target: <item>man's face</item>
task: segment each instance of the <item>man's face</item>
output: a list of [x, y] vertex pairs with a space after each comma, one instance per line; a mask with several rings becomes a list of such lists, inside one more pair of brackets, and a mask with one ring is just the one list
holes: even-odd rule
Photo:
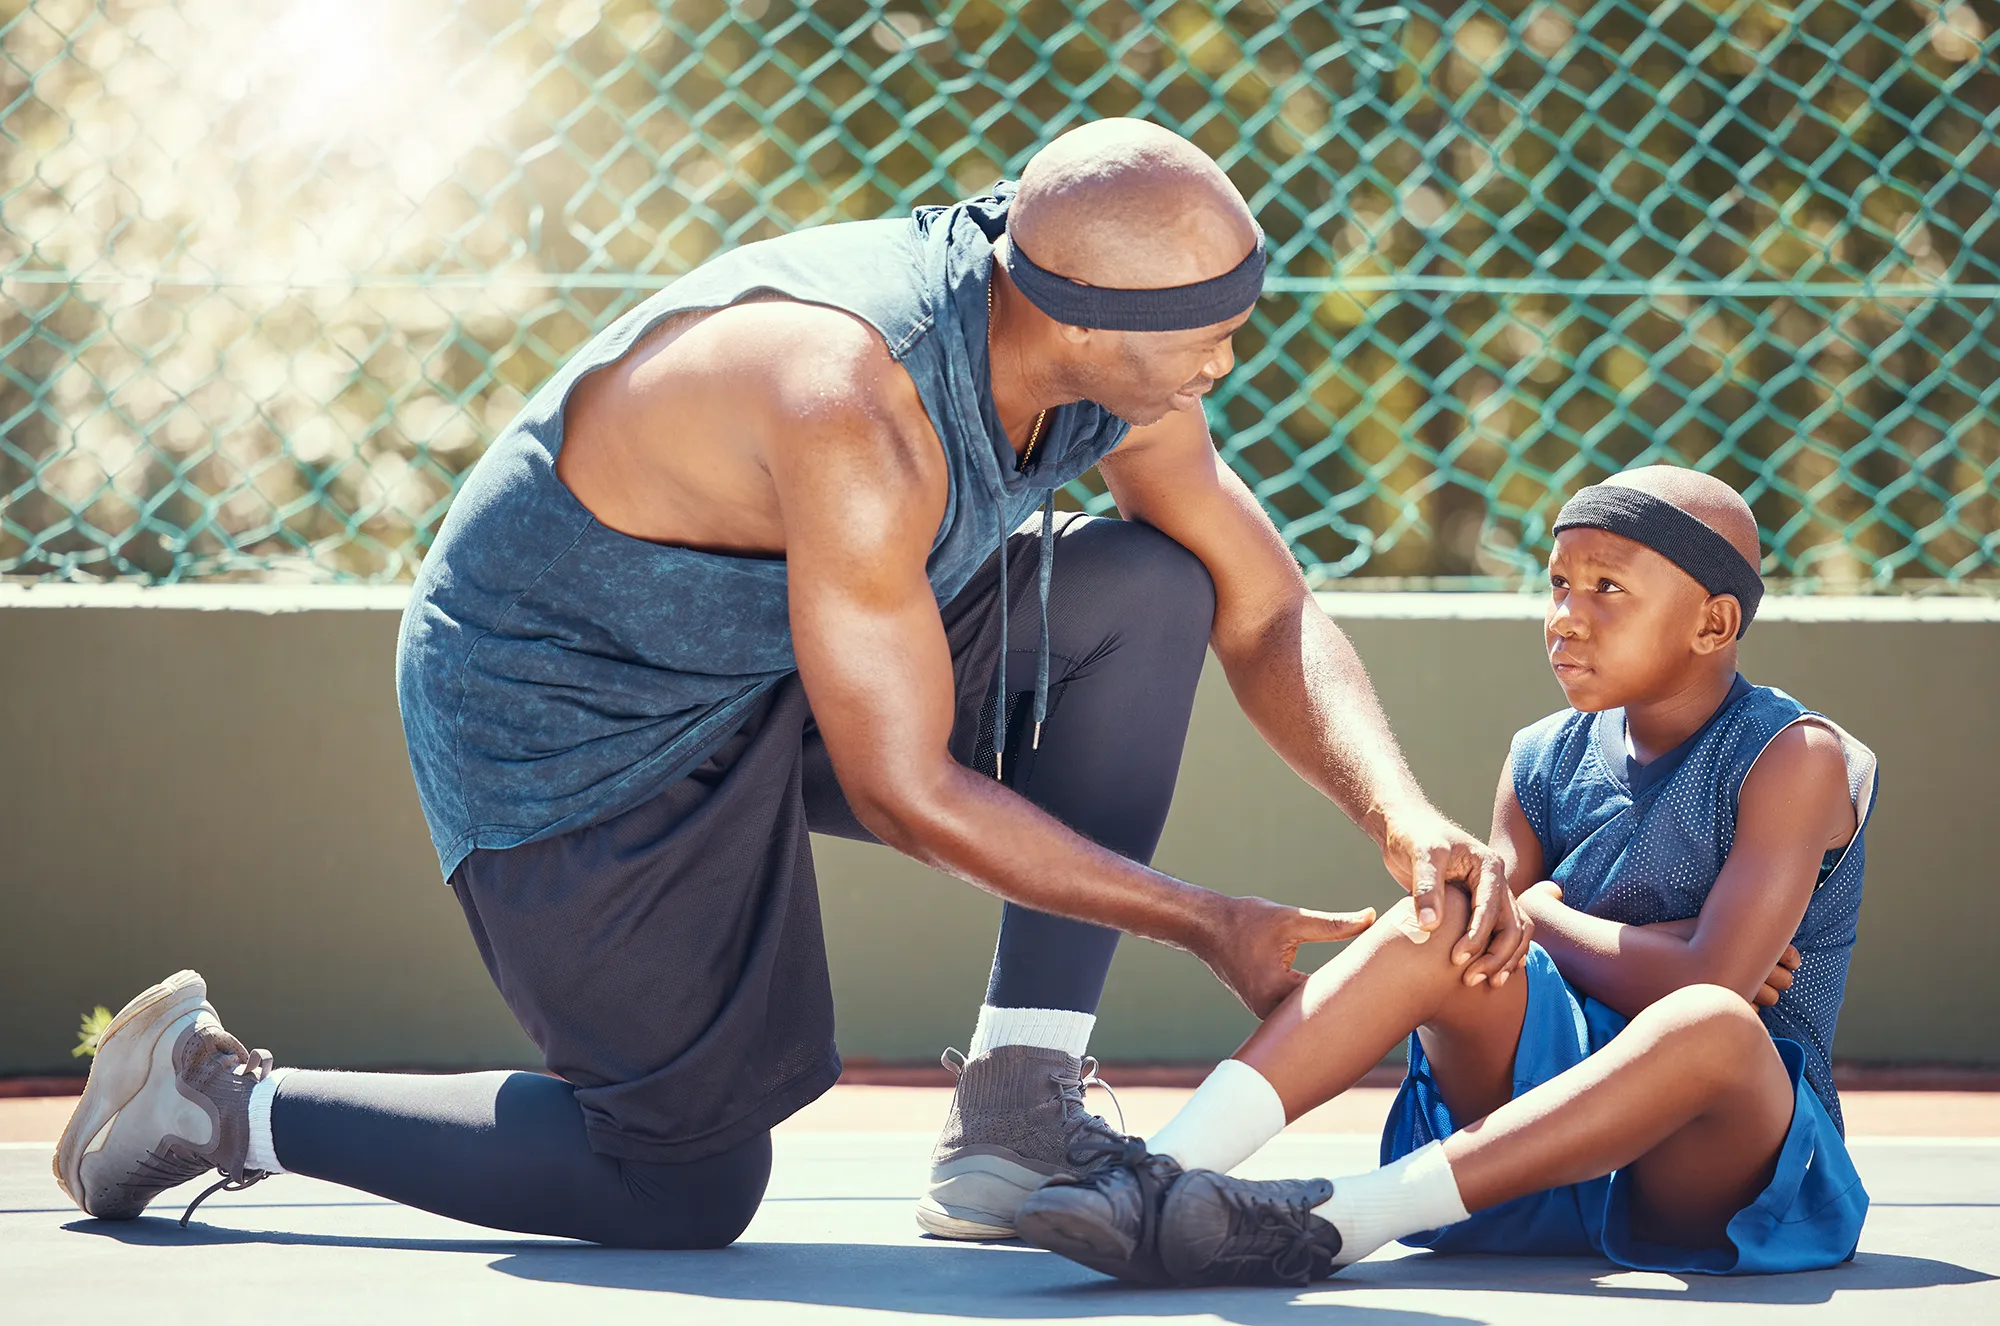
[[1657, 552], [1631, 539], [1597, 529], [1571, 528], [1557, 535], [1549, 566], [1551, 598], [1545, 619], [1545, 636], [1550, 662], [1571, 706], [1584, 713], [1616, 708], [1668, 696], [1685, 683], [1687, 665], [1697, 655], [1713, 652], [1715, 641], [1702, 635], [1710, 595], [1694, 579]]
[[1086, 344], [1084, 395], [1135, 427], [1156, 423], [1173, 410], [1198, 411], [1214, 383], [1234, 368], [1233, 335], [1249, 318], [1248, 312], [1227, 322], [1191, 331], [1139, 333], [1092, 331]]

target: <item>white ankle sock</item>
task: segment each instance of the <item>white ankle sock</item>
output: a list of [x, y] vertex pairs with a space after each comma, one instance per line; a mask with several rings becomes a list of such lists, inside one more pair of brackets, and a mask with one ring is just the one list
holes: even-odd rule
[[277, 1157], [272, 1136], [271, 1110], [279, 1085], [284, 1078], [297, 1070], [290, 1068], [276, 1068], [253, 1087], [248, 1105], [249, 1131], [246, 1165], [250, 1170], [260, 1170], [268, 1174], [280, 1174], [286, 1172]]
[[1185, 1170], [1204, 1169], [1227, 1173], [1283, 1130], [1287, 1123], [1283, 1104], [1274, 1088], [1255, 1068], [1231, 1058], [1219, 1064], [1177, 1114], [1147, 1142], [1150, 1152], [1172, 1156]]
[[1450, 1225], [1469, 1218], [1441, 1141], [1434, 1141], [1372, 1172], [1334, 1180], [1334, 1196], [1315, 1210], [1341, 1233], [1342, 1247], [1335, 1263], [1343, 1266], [1359, 1260], [1396, 1239], [1421, 1231]]
[[974, 1058], [999, 1046], [1014, 1045], [1052, 1049], [1080, 1057], [1085, 1055], [1096, 1015], [1069, 1010], [1032, 1008], [1011, 1008], [982, 1005], [967, 1057]]

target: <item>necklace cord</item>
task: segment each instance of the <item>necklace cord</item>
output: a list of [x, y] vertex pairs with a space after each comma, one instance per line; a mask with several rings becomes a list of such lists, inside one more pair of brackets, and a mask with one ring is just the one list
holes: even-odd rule
[[[1044, 409], [1037, 413], [1032, 425], [1026, 446], [1015, 467], [1017, 473], [1024, 472], [1032, 462], [1042, 435], [1048, 411]], [[990, 378], [992, 324], [995, 316], [995, 277], [990, 275], [986, 295], [986, 300], [989, 316], [989, 374]], [[996, 262], [995, 273], [999, 269]], [[997, 416], [997, 400], [995, 407]]]

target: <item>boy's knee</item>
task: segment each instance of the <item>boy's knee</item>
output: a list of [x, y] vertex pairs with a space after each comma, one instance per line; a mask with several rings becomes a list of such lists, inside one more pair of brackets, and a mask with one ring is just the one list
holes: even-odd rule
[[1732, 989], [1712, 984], [1695, 984], [1670, 992], [1644, 1010], [1633, 1023], [1649, 1022], [1664, 1040], [1683, 1043], [1707, 1060], [1726, 1066], [1766, 1047], [1770, 1038], [1753, 1005]]
[[1438, 891], [1439, 920], [1435, 929], [1425, 932], [1420, 924], [1414, 898], [1405, 897], [1385, 912], [1376, 925], [1388, 928], [1398, 941], [1438, 958], [1439, 966], [1450, 967], [1449, 951], [1465, 933], [1470, 923], [1471, 902], [1464, 890], [1454, 886], [1447, 886]]

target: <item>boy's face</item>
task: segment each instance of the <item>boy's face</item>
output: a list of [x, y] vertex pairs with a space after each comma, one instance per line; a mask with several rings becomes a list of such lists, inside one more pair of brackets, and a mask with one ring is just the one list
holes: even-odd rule
[[1734, 625], [1720, 620], [1704, 587], [1659, 553], [1635, 541], [1597, 529], [1572, 527], [1557, 535], [1549, 567], [1551, 598], [1545, 621], [1545, 640], [1555, 675], [1573, 709], [1590, 712], [1631, 705], [1670, 695], [1687, 684], [1690, 666], [1734, 644]]

